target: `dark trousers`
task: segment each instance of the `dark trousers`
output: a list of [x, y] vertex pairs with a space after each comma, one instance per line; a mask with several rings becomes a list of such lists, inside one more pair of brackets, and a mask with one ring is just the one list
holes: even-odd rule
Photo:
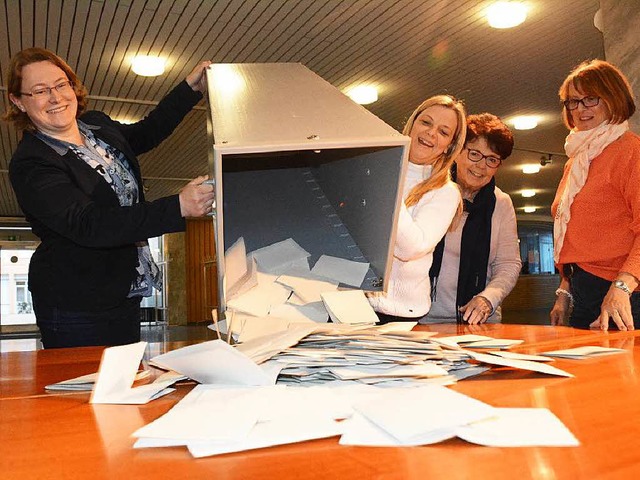
[[[600, 314], [600, 309], [604, 298], [611, 286], [611, 281], [604, 279], [585, 271], [576, 265], [571, 263], [570, 268], [565, 268], [565, 276], [570, 277], [571, 291], [574, 298], [574, 307], [569, 320], [570, 325], [576, 328], [589, 329], [590, 324], [597, 319]], [[635, 328], [640, 330], [640, 292], [636, 292], [631, 295], [631, 308]], [[617, 328], [614, 322], [610, 319], [609, 328], [613, 329]]]
[[417, 322], [421, 317], [403, 317], [394, 315], [390, 315], [378, 312], [375, 312], [379, 319], [378, 325], [383, 325], [392, 322]]
[[44, 348], [59, 348], [83, 346], [102, 346], [121, 345], [140, 342], [140, 305], [141, 297], [126, 298], [121, 304], [114, 308], [95, 312], [85, 312], [67, 311], [43, 304], [34, 298], [34, 309], [36, 317], [36, 321], [41, 333], [41, 338]]

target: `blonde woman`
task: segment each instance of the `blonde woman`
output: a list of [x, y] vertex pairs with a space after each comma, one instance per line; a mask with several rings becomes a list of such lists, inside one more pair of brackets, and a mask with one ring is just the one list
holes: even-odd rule
[[431, 304], [429, 272], [435, 247], [446, 233], [461, 205], [461, 196], [458, 188], [451, 179], [449, 171], [454, 159], [458, 156], [463, 147], [466, 133], [465, 109], [461, 102], [447, 95], [438, 95], [425, 100], [413, 113], [406, 124], [403, 133], [411, 137], [408, 167], [403, 187], [403, 203], [399, 215], [394, 257], [387, 291], [370, 294], [369, 299], [381, 322], [417, 320], [428, 312]]

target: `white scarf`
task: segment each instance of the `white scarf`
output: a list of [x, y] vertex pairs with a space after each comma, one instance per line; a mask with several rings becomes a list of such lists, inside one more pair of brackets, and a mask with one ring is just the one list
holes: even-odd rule
[[571, 217], [570, 208], [576, 195], [580, 192], [586, 182], [591, 162], [597, 156], [610, 144], [622, 136], [629, 128], [628, 121], [618, 124], [609, 124], [605, 121], [597, 127], [586, 131], [572, 130], [567, 137], [565, 143], [565, 151], [573, 162], [559, 202], [554, 221], [554, 262], [558, 264], [568, 223]]

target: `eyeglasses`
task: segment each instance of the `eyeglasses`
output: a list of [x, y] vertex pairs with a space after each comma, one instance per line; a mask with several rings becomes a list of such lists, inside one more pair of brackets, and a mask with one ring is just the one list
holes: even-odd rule
[[582, 103], [583, 107], [587, 108], [588, 107], [594, 107], [598, 105], [601, 97], [593, 96], [587, 96], [581, 99], [568, 99], [562, 102], [565, 108], [571, 111], [577, 109], [579, 104]]
[[36, 98], [44, 98], [50, 96], [53, 90], [55, 90], [60, 93], [66, 93], [69, 89], [73, 88], [73, 83], [67, 80], [59, 83], [52, 87], [38, 87], [33, 89], [30, 93], [24, 92], [20, 92], [20, 94]]
[[467, 152], [468, 159], [472, 161], [477, 163], [483, 159], [485, 159], [488, 167], [493, 168], [497, 168], [502, 164], [502, 159], [498, 157], [492, 156], [487, 156], [476, 150], [467, 148]]

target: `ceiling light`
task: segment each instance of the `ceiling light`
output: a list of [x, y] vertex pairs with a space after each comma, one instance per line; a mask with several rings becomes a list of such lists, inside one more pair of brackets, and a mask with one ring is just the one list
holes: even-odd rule
[[516, 130], [528, 130], [537, 127], [538, 123], [538, 117], [534, 116], [530, 116], [522, 115], [524, 116], [519, 116], [512, 118], [511, 122]]
[[486, 9], [486, 15], [489, 25], [494, 28], [501, 29], [512, 28], [524, 22], [527, 16], [527, 8], [522, 2], [504, 1], [500, 1], [493, 4]]
[[363, 86], [354, 87], [347, 91], [347, 95], [354, 101], [359, 104], [364, 105], [373, 103], [378, 100], [378, 93], [376, 87], [363, 85]]
[[523, 210], [524, 210], [525, 213], [534, 213], [536, 211], [536, 207], [532, 206], [525, 206]]
[[141, 76], [146, 76], [150, 77], [154, 76], [158, 76], [164, 73], [166, 60], [156, 56], [138, 55], [133, 58], [131, 62], [131, 67], [133, 72]]
[[528, 174], [534, 174], [539, 172], [541, 167], [539, 164], [526, 164], [522, 166], [522, 169], [523, 173]]
[[536, 191], [532, 189], [525, 189], [521, 191], [521, 196], [525, 198], [529, 198], [534, 196], [536, 195]]

